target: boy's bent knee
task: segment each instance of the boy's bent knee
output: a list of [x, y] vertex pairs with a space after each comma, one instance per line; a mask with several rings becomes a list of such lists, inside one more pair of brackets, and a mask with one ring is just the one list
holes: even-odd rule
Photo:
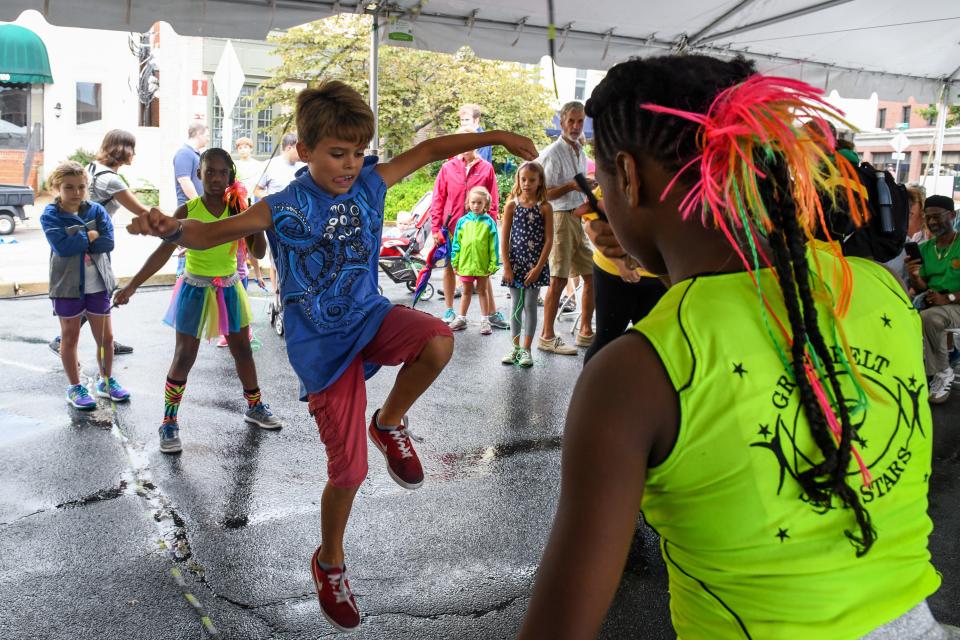
[[446, 334], [436, 335], [428, 340], [420, 354], [419, 360], [424, 363], [430, 365], [438, 371], [443, 369], [452, 357], [454, 346], [453, 336], [448, 327]]

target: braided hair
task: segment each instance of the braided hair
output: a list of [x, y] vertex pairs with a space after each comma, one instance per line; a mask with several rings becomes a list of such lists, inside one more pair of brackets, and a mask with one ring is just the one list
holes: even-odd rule
[[[717, 211], [720, 200], [685, 200], [681, 208], [691, 215], [695, 202], [713, 206], [713, 216], [732, 242], [741, 242], [755, 230], [765, 237], [770, 248], [769, 263], [776, 271], [789, 325], [790, 358], [782, 357], [797, 385], [800, 403], [822, 460], [796, 475], [808, 501], [818, 510], [829, 510], [835, 498], [853, 511], [858, 531], [844, 530], [860, 557], [867, 552], [877, 537], [869, 515], [846, 478], [851, 459], [855, 434], [831, 353], [819, 327], [806, 251], [810, 235], [809, 218], [823, 213], [806, 195], [814, 190], [810, 171], [791, 166], [786, 154], [765, 142], [746, 150], [745, 164], [751, 168], [748, 184], [743, 183], [741, 174], [713, 186], [717, 193], [754, 189], [756, 211], [735, 213]], [[609, 171], [618, 150], [653, 159], [668, 170], [678, 171], [679, 187], [704, 189], [696, 161], [704, 152], [703, 116], [715, 108], [720, 95], [757, 77], [753, 64], [740, 57], [726, 61], [696, 54], [632, 60], [612, 67], [586, 104], [586, 114], [593, 118], [597, 164]], [[818, 387], [828, 386], [834, 407], [824, 405], [824, 395], [818, 396]], [[773, 123], [769, 128], [794, 131], [789, 121]], [[724, 215], [740, 224], [739, 229], [723, 225]], [[819, 125], [832, 144], [827, 123], [821, 120]], [[708, 211], [698, 211], [707, 225]], [[801, 225], [800, 207], [808, 214]], [[858, 456], [865, 479], [869, 475]]]

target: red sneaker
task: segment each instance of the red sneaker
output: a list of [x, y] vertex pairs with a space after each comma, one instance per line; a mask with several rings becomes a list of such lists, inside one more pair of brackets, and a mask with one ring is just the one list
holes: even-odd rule
[[404, 416], [401, 426], [391, 431], [381, 430], [376, 427], [379, 410], [373, 416], [368, 431], [371, 440], [383, 454], [386, 460], [390, 476], [402, 487], [413, 490], [418, 488], [423, 484], [424, 474], [422, 466], [409, 436], [407, 417]]
[[339, 631], [344, 632], [350, 632], [355, 630], [360, 626], [361, 620], [357, 604], [350, 588], [345, 569], [333, 569], [326, 571], [316, 562], [321, 547], [317, 547], [311, 561], [311, 571], [318, 595], [321, 612], [329, 623]]

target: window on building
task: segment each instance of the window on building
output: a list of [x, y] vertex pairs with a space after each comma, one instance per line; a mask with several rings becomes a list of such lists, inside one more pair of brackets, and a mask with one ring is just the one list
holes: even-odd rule
[[[269, 128], [272, 123], [272, 107], [256, 111], [254, 96], [257, 89], [256, 85], [244, 85], [241, 90], [240, 95], [233, 109], [233, 131], [232, 138], [233, 144], [239, 137], [247, 137], [256, 141], [255, 155], [259, 156], [264, 155], [269, 156], [272, 152], [274, 138]], [[221, 146], [223, 139], [223, 126], [224, 112], [218, 97], [214, 93], [211, 123], [212, 146]]]
[[[941, 171], [940, 175], [956, 176], [960, 175], [960, 151], [945, 151], [942, 152], [941, 163]], [[924, 175], [933, 176], [933, 163], [935, 155], [924, 151], [921, 156], [922, 168]]]
[[902, 113], [901, 122], [909, 125], [912, 108], [908, 105], [902, 107]]
[[887, 109], [883, 108], [878, 109], [878, 114], [877, 127], [881, 129], [886, 129], [886, 110]]
[[899, 171], [897, 165], [897, 160], [893, 158], [894, 152], [873, 152], [871, 159], [869, 160], [875, 167], [879, 167], [887, 170], [896, 177], [897, 182], [906, 183], [908, 180], [910, 165], [912, 158], [912, 152], [905, 152], [904, 158], [899, 161]]
[[30, 127], [30, 108], [31, 86], [27, 84], [11, 84], [5, 83], [0, 85], [0, 148], [7, 149], [26, 149]]
[[76, 121], [77, 125], [98, 121], [102, 119], [101, 83], [76, 82]]
[[585, 98], [587, 75], [587, 69], [576, 69], [574, 99], [582, 102]]
[[273, 122], [273, 108], [272, 105], [258, 111], [257, 116], [257, 128], [256, 147], [254, 151], [255, 155], [264, 155], [268, 156], [272, 153], [274, 137], [270, 130]]

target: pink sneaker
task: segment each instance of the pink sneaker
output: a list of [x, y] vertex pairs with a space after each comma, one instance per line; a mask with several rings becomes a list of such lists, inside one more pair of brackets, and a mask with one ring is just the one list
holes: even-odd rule
[[422, 466], [409, 436], [407, 419], [405, 415], [401, 426], [391, 431], [381, 430], [376, 427], [379, 410], [373, 416], [368, 431], [371, 440], [383, 454], [387, 462], [389, 475], [402, 487], [413, 490], [418, 488], [423, 484], [424, 474]]
[[358, 608], [347, 579], [345, 567], [341, 569], [324, 570], [318, 563], [317, 558], [322, 547], [318, 547], [312, 557], [311, 564], [311, 571], [317, 592], [321, 611], [328, 622], [340, 632], [350, 632], [355, 630], [360, 626], [361, 620]]
[[224, 348], [229, 346], [228, 343], [226, 336], [220, 336], [216, 346], [220, 348]]

